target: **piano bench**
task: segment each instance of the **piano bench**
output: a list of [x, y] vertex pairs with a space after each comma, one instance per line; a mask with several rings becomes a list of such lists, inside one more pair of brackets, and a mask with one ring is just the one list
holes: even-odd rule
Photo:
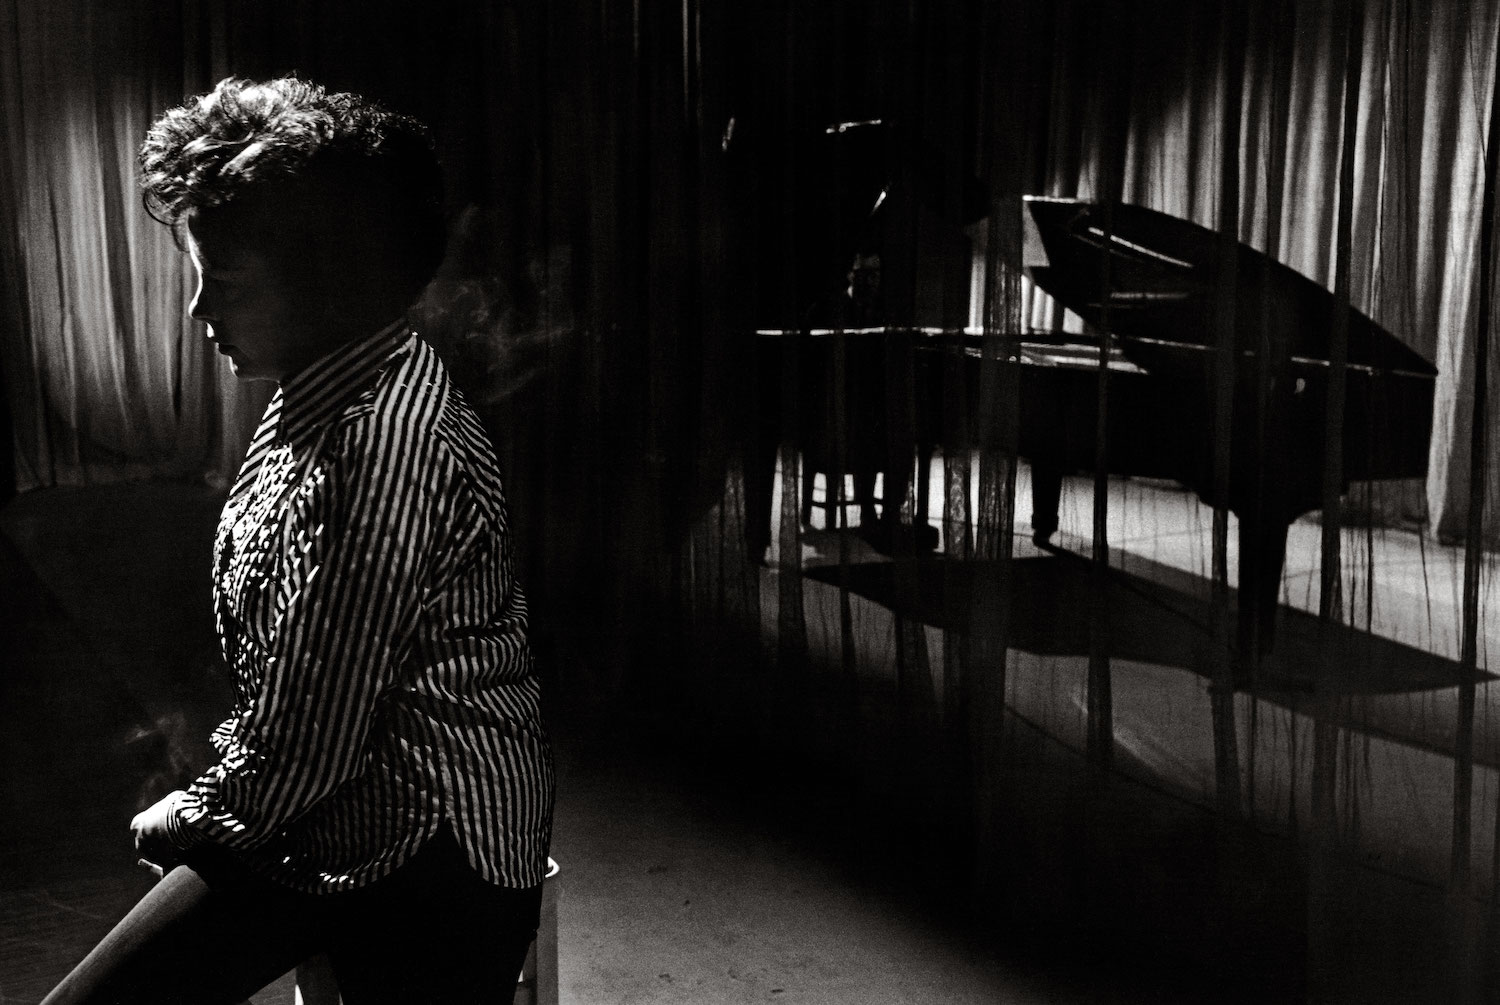
[[[875, 490], [875, 474], [863, 475], [853, 472], [853, 491], [839, 504], [838, 495], [842, 476], [804, 462], [801, 490], [801, 521], [810, 525], [813, 507], [821, 507], [829, 516], [828, 529], [838, 529], [846, 525], [845, 509], [850, 506], [860, 506], [860, 523], [872, 522], [876, 518], [875, 505], [884, 501]], [[825, 490], [823, 502], [814, 499], [816, 477], [821, 473], [824, 477]]]
[[[561, 867], [549, 857], [547, 874], [544, 879], [540, 917], [536, 936], [527, 952], [514, 997], [515, 1005], [559, 1005], [557, 941], [557, 880]], [[332, 968], [326, 956], [317, 956], [303, 963], [296, 971], [295, 1005], [340, 1005], [340, 997]]]

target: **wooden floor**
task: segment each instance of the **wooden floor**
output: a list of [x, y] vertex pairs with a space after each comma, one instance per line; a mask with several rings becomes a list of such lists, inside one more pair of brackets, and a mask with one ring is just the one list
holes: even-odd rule
[[[207, 609], [207, 549], [218, 502], [210, 493], [181, 485], [135, 485], [96, 489], [60, 489], [26, 494], [0, 512], [0, 614], [5, 642], [0, 663], [0, 1005], [35, 1004], [149, 887], [153, 879], [136, 865], [126, 822], [139, 808], [188, 779], [207, 756], [205, 736], [227, 707], [229, 689], [217, 670]], [[580, 1004], [770, 1002], [833, 1005], [896, 1002], [1088, 1001], [1175, 1000], [1157, 993], [1141, 999], [1104, 981], [1001, 957], [973, 933], [899, 897], [853, 868], [842, 846], [785, 826], [775, 797], [758, 798], [662, 748], [627, 740], [607, 709], [555, 722], [560, 788], [553, 854], [563, 865], [559, 910], [561, 1000]], [[256, 996], [257, 1005], [288, 1005], [292, 992], [286, 979]]]
[[[611, 711], [554, 694], [554, 726], [560, 784], [553, 855], [561, 862], [559, 941], [562, 1001], [580, 1003], [925, 1003], [1287, 1000], [1264, 989], [1278, 966], [1273, 954], [1232, 1000], [1217, 978], [1146, 976], [1141, 968], [1080, 967], [1069, 952], [1039, 956], [971, 930], [853, 863], [883, 822], [839, 820], [845, 805], [825, 800], [823, 830], [807, 826], [809, 804], [785, 800], [778, 779], [728, 779], [711, 764], [684, 761], [668, 743], [653, 745]], [[207, 555], [218, 499], [189, 485], [138, 485], [29, 492], [0, 511], [0, 969], [0, 1005], [36, 1003], [153, 882], [135, 863], [126, 822], [134, 812], [190, 778], [209, 756], [205, 737], [229, 705], [208, 615]], [[1447, 722], [1450, 690], [1361, 696], [1358, 708], [1380, 730], [1363, 745], [1368, 790], [1380, 797], [1363, 806], [1369, 840], [1432, 830], [1438, 837], [1405, 850], [1416, 876], [1430, 846], [1441, 850], [1446, 755], [1437, 742], [1406, 735], [1418, 725]], [[1392, 1001], [1440, 1000], [1449, 911], [1436, 884], [1348, 902], [1322, 935], [1351, 939], [1372, 927], [1355, 921], [1389, 917], [1388, 941], [1321, 945], [1324, 959], [1374, 961], [1365, 981], [1346, 964], [1333, 980], [1349, 993], [1320, 1000], [1366, 1001], [1376, 986]], [[1205, 744], [1189, 730], [1203, 701], [1203, 683], [1180, 668], [1122, 658], [1117, 669], [1119, 742], [1157, 782], [1182, 776], [1177, 787], [1191, 796], [1196, 768], [1184, 756]], [[1075, 784], [1075, 756], [1063, 742], [1076, 715], [1075, 656], [1018, 656], [1011, 675], [1012, 699], [1052, 733], [1016, 759], [1029, 785], [1014, 826], [1048, 848], [1076, 830], [1076, 819], [1039, 810], [1039, 797]], [[1408, 548], [1394, 534], [1379, 557], [1383, 573], [1375, 606], [1385, 635], [1448, 658], [1455, 620], [1446, 589], [1462, 568], [1451, 550]], [[1160, 838], [1191, 833], [1205, 810], [1174, 795], [1164, 804], [1155, 791], [1100, 825], [1122, 858], [1110, 875], [1141, 878], [1130, 904], [1153, 882], [1141, 864], [1181, 859], [1183, 875], [1195, 875], [1195, 845], [1167, 846]], [[1143, 575], [1170, 566], [1203, 579], [1201, 536], [1180, 512], [1181, 495], [1149, 495], [1113, 511], [1146, 524], [1115, 535], [1155, 565], [1139, 568], [1127, 553], [1121, 565]], [[1299, 607], [1317, 527], [1294, 528], [1284, 604]], [[1493, 737], [1483, 743], [1479, 798], [1495, 799]], [[889, 612], [875, 601], [865, 604], [866, 635], [889, 639]], [[1229, 855], [1214, 868], [1245, 861], [1251, 889], [1265, 893], [1264, 861]], [[287, 1005], [291, 986], [285, 979], [256, 997], [257, 1005]], [[805, 580], [815, 623], [822, 589], [814, 569]], [[1499, 731], [1500, 714], [1480, 716], [1481, 735]], [[1084, 853], [1054, 863], [1077, 878]], [[1143, 744], [1165, 726], [1175, 730], [1172, 744]], [[1394, 750], [1390, 779], [1380, 773], [1382, 744]], [[1118, 785], [1115, 800], [1129, 803], [1131, 787]], [[763, 586], [763, 607], [775, 599], [772, 583]], [[1431, 760], [1431, 785], [1415, 769]]]

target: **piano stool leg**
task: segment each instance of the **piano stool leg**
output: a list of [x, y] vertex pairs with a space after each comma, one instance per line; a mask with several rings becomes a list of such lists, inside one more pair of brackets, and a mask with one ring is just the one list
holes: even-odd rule
[[938, 529], [931, 524], [929, 512], [930, 498], [930, 482], [932, 463], [936, 445], [929, 443], [920, 443], [917, 448], [916, 487], [916, 508], [913, 517], [913, 539], [916, 550], [931, 550], [937, 547], [939, 540]]
[[304, 962], [296, 968], [296, 982], [294, 994], [294, 1005], [340, 1005], [340, 995], [331, 963], [326, 955], [319, 955]]
[[935, 452], [935, 444], [923, 443], [918, 445], [917, 460], [916, 509], [913, 520], [919, 524], [925, 524], [929, 521], [930, 490], [930, 481], [933, 457]]
[[515, 1005], [558, 1005], [559, 997], [557, 936], [557, 903], [560, 866], [549, 856], [547, 873], [544, 880], [540, 918], [535, 939], [528, 950], [514, 999]]
[[[825, 499], [822, 505], [825, 511], [825, 528], [831, 530], [843, 529], [847, 524], [845, 506], [839, 504], [839, 497], [842, 487], [842, 476], [832, 471], [823, 472], [825, 485]], [[873, 472], [865, 482], [862, 472], [853, 472], [854, 496], [845, 502], [858, 502], [861, 507], [861, 522], [873, 522]], [[809, 467], [804, 470], [801, 501], [801, 521], [806, 526], [810, 526], [812, 521], [812, 511], [815, 505], [814, 492], [817, 470]], [[870, 512], [866, 518], [866, 509]]]
[[[549, 857], [548, 870], [544, 878], [540, 918], [536, 935], [527, 952], [521, 973], [518, 977], [514, 1005], [558, 1005], [557, 905], [559, 865]], [[329, 958], [320, 955], [305, 962], [296, 969], [295, 1005], [339, 1005], [341, 1001], [335, 976]]]
[[852, 473], [854, 498], [859, 506], [861, 527], [874, 524], [878, 518], [875, 509], [876, 500], [875, 487], [877, 472], [871, 468], [861, 468]]

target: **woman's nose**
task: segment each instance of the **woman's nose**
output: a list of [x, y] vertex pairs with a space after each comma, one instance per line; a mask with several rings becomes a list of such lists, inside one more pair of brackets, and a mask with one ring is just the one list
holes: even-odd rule
[[203, 321], [211, 321], [216, 319], [216, 309], [209, 291], [209, 284], [200, 280], [196, 291], [189, 307], [189, 314], [192, 319]]

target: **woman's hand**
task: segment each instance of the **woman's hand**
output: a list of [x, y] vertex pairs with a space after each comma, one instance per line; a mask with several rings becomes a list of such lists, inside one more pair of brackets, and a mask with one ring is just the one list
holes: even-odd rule
[[176, 790], [136, 815], [132, 820], [130, 826], [134, 836], [135, 848], [140, 858], [167, 869], [178, 861], [179, 853], [168, 838], [167, 828], [169, 819], [174, 810], [176, 800], [184, 794], [182, 790]]

